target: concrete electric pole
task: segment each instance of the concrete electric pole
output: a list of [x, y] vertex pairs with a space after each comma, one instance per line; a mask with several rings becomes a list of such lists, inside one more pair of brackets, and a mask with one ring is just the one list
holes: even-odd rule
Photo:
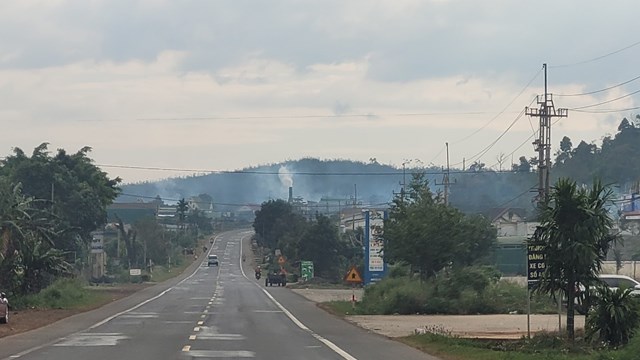
[[534, 117], [539, 117], [539, 129], [538, 138], [533, 143], [538, 154], [538, 188], [537, 203], [544, 202], [548, 197], [550, 189], [551, 146], [551, 119], [555, 117], [568, 117], [568, 109], [564, 108], [555, 109], [552, 94], [548, 94], [547, 79], [547, 63], [543, 64], [544, 74], [544, 95], [536, 97], [539, 108], [525, 108], [525, 114]]

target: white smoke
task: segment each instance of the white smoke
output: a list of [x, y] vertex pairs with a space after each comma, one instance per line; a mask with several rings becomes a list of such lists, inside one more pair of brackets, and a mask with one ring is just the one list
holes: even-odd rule
[[290, 170], [285, 166], [281, 166], [278, 172], [278, 176], [283, 186], [288, 189], [288, 188], [293, 186], [293, 177]]

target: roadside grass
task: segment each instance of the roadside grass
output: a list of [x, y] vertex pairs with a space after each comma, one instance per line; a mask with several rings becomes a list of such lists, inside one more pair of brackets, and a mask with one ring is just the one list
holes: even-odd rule
[[79, 279], [59, 279], [51, 285], [37, 294], [11, 299], [11, 304], [12, 308], [17, 309], [33, 308], [38, 309], [68, 309], [85, 308], [104, 301], [107, 299], [107, 295], [92, 290], [86, 287], [86, 283]]
[[296, 289], [341, 289], [348, 290], [353, 288], [353, 286], [342, 283], [335, 283], [324, 279], [318, 278], [314, 278], [310, 280], [305, 282], [299, 282], [288, 285], [289, 288]]
[[169, 268], [165, 266], [155, 266], [151, 275], [151, 281], [158, 283], [163, 282], [172, 278], [180, 274], [186, 270], [193, 262], [191, 261], [182, 261], [179, 265]]
[[[487, 341], [458, 338], [435, 334], [424, 334], [398, 338], [397, 340], [425, 352], [446, 360], [535, 360], [542, 359], [551, 360], [594, 359], [611, 359], [607, 357], [602, 357], [606, 352], [596, 352], [580, 347], [576, 347], [570, 351], [559, 343], [551, 341], [547, 343], [543, 340], [539, 341], [526, 339], [510, 341]], [[563, 341], [562, 345], [566, 345]]]
[[[520, 285], [508, 282], [494, 281], [487, 279], [483, 280], [480, 273], [476, 284], [472, 283], [474, 279], [449, 277], [444, 276], [423, 281], [416, 278], [407, 277], [387, 278], [366, 288], [362, 301], [359, 305], [361, 314], [373, 315], [410, 314], [447, 314], [454, 315], [527, 313], [527, 288]], [[531, 312], [538, 314], [551, 314], [557, 312], [557, 305], [547, 296], [534, 294], [531, 299]]]
[[[576, 359], [593, 360], [635, 360], [640, 359], [640, 334], [624, 347], [612, 350], [606, 349], [598, 349], [594, 345], [585, 342], [583, 330], [578, 330], [576, 335], [577, 341], [572, 345], [565, 339], [554, 333], [539, 333], [531, 339], [524, 338], [517, 340], [492, 340], [470, 339], [455, 337], [434, 328], [432, 333], [395, 338], [393, 339], [445, 360], [572, 360]], [[355, 312], [350, 301], [331, 301], [317, 304], [320, 308], [336, 316], [343, 317], [351, 315], [362, 315], [364, 309], [356, 304]]]
[[633, 338], [626, 346], [616, 349], [595, 348], [593, 344], [586, 343], [580, 336], [572, 346], [567, 340], [552, 333], [542, 333], [530, 339], [525, 339], [505, 341], [464, 339], [437, 334], [414, 335], [395, 339], [401, 342], [427, 353], [448, 360], [536, 360], [540, 359], [551, 360], [571, 360], [575, 359], [594, 360], [635, 360], [640, 358], [640, 337]]
[[355, 309], [351, 301], [331, 301], [329, 302], [318, 303], [318, 307], [334, 315], [341, 317], [352, 315], [364, 315], [360, 306], [356, 303]]

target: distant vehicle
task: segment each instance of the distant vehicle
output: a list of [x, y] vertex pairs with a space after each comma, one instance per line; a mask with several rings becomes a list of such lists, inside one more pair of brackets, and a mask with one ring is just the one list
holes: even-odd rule
[[5, 293], [0, 293], [0, 324], [7, 324], [9, 321], [9, 303], [7, 298], [6, 297]]
[[286, 274], [284, 273], [272, 272], [274, 273], [268, 273], [267, 277], [265, 279], [265, 286], [273, 286], [275, 283], [279, 286], [286, 286]]
[[[616, 292], [619, 289], [632, 289], [631, 295], [640, 297], [640, 282], [628, 276], [611, 274], [600, 274], [598, 277], [606, 287]], [[583, 297], [581, 295], [585, 290], [585, 286], [581, 285], [577, 288], [578, 292], [576, 302], [576, 309], [579, 313], [584, 315], [588, 310], [583, 302]], [[594, 290], [591, 295], [597, 297], [598, 295], [594, 288]]]
[[209, 255], [208, 258], [208, 266], [219, 266], [218, 258], [217, 255]]

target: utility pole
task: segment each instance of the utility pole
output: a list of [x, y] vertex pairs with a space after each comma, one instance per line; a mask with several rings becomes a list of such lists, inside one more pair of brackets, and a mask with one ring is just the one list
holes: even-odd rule
[[443, 185], [444, 187], [444, 203], [446, 207], [449, 203], [449, 189], [451, 185], [450, 178], [450, 171], [449, 154], [449, 150], [448, 143], [449, 142], [445, 143], [446, 147], [446, 170], [444, 170], [443, 180], [442, 183], [438, 184], [436, 182], [436, 185]]
[[547, 63], [543, 64], [544, 74], [544, 94], [542, 98], [538, 94], [537, 99], [538, 109], [525, 107], [525, 114], [534, 117], [539, 117], [539, 129], [538, 138], [533, 143], [538, 154], [538, 188], [537, 203], [543, 202], [548, 198], [550, 189], [551, 146], [551, 119], [557, 117], [568, 117], [568, 109], [564, 108], [555, 109], [552, 94], [548, 93], [547, 78]]
[[357, 206], [357, 184], [354, 184], [354, 199], [353, 208], [356, 208]]
[[[409, 160], [404, 160], [402, 164], [403, 170], [403, 179], [401, 183], [398, 183], [401, 185], [400, 196], [400, 202], [404, 202], [406, 195], [406, 165], [411, 161]], [[397, 195], [394, 190], [393, 195]]]

